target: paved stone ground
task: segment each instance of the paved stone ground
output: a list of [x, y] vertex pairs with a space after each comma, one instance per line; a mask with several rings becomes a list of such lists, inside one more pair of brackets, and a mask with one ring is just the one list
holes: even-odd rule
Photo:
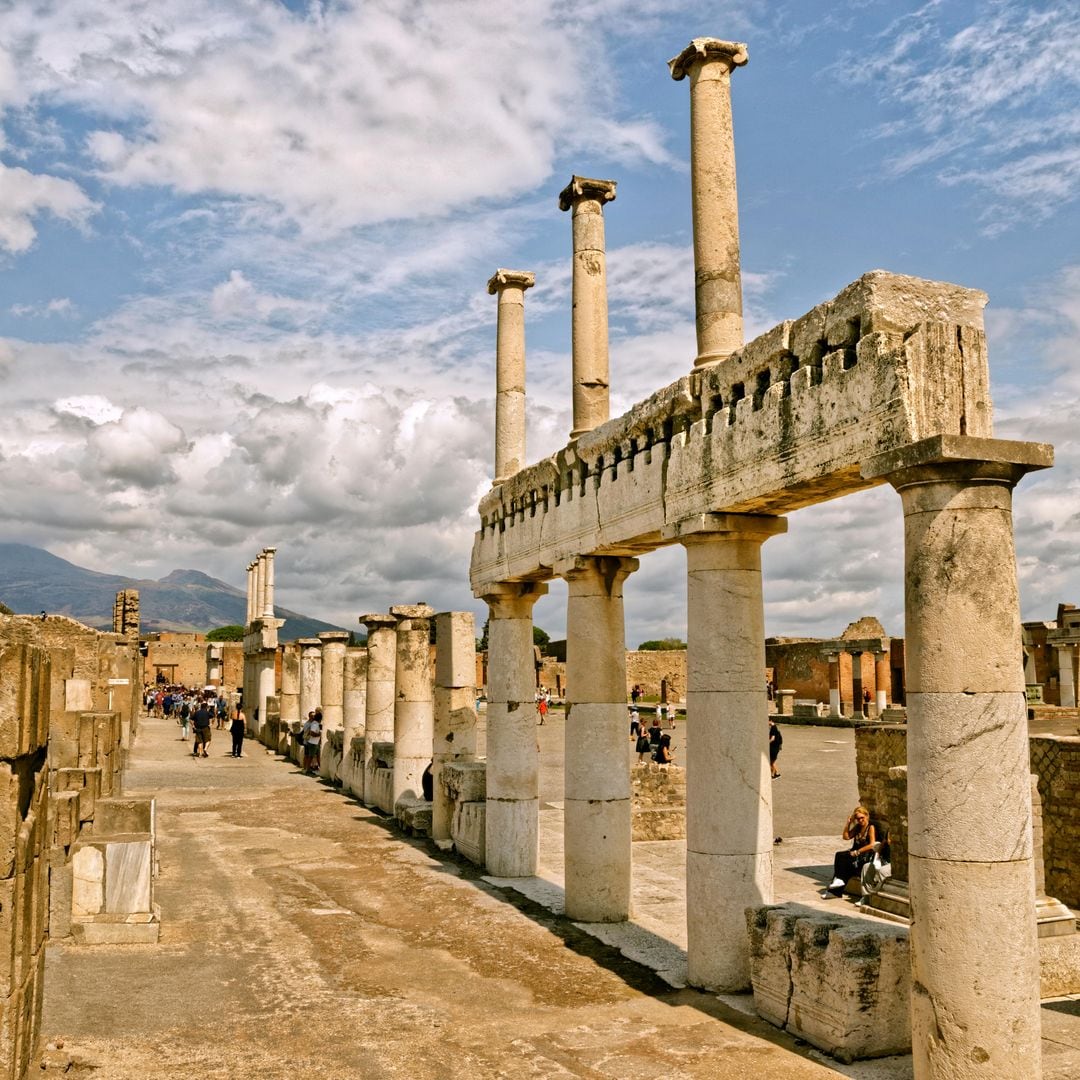
[[[677, 969], [681, 954], [681, 843], [635, 845], [638, 943], [646, 964], [624, 958], [625, 940], [601, 941], [520, 892], [483, 880], [475, 869], [402, 838], [381, 818], [251, 743], [240, 761], [229, 758], [224, 733], [216, 732], [210, 760], [192, 760], [171, 723], [144, 720], [125, 790], [157, 795], [163, 934], [159, 946], [48, 946], [44, 1032], [77, 1058], [73, 1075], [118, 1080], [150, 1077], [380, 1080], [391, 1077], [670, 1080], [756, 1076], [788, 1080], [846, 1075], [866, 1080], [910, 1076], [909, 1058], [841, 1067], [750, 1015], [747, 997], [725, 999], [671, 986], [652, 969]], [[834, 847], [832, 837], [799, 835], [800, 819], [826, 833], [853, 805], [852, 733], [830, 729], [788, 729], [776, 795], [778, 827], [792, 833], [777, 850], [792, 883], [776, 888], [814, 890], [815, 862]], [[542, 730], [545, 864], [542, 879], [558, 907], [562, 726], [558, 712]], [[1046, 1007], [1056, 1064], [1046, 1080], [1080, 1076], [1080, 1001]]]

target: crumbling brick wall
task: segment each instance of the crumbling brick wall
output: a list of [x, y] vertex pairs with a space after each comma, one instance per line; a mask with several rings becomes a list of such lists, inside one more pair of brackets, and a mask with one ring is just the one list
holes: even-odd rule
[[48, 653], [26, 622], [0, 617], [0, 1079], [19, 1080], [28, 1074], [38, 1041], [44, 980], [48, 871], [45, 841], [47, 822], [47, 750], [49, 725], [50, 665]]
[[1032, 772], [1038, 775], [1038, 789], [1042, 804], [1043, 854], [1046, 893], [1073, 908], [1080, 907], [1080, 736], [1038, 736], [1030, 739]]
[[672, 765], [663, 766], [647, 763], [634, 766], [631, 772], [632, 800], [632, 841], [685, 839], [686, 834], [686, 778], [685, 769]]

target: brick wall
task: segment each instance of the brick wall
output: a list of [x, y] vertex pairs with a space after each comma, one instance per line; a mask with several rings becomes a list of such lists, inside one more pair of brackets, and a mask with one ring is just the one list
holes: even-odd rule
[[888, 829], [892, 852], [891, 857], [894, 876], [907, 881], [907, 801], [906, 778], [906, 725], [862, 725], [855, 728], [856, 761], [860, 801], [870, 812], [872, 818]]
[[685, 814], [686, 794], [686, 777], [684, 768], [671, 765], [664, 766], [649, 763], [633, 766], [631, 773], [632, 797], [632, 841], [684, 839], [686, 834]]
[[1038, 776], [1038, 787], [1042, 805], [1043, 855], [1047, 894], [1074, 908], [1080, 907], [1080, 736], [1038, 736], [1030, 739], [1032, 771]]

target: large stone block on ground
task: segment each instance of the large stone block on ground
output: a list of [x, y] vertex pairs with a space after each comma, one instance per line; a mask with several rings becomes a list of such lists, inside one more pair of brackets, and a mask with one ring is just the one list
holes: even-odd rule
[[844, 1062], [909, 1052], [910, 1048], [910, 969], [907, 929], [863, 918], [822, 913], [796, 904], [749, 908], [747, 918], [755, 1008], [762, 1017]]
[[424, 836], [430, 835], [432, 819], [432, 802], [425, 800], [406, 796], [398, 799], [395, 805], [395, 816], [404, 831], [409, 835]]
[[451, 838], [457, 852], [475, 864], [481, 866], [485, 865], [486, 815], [486, 801], [455, 802], [455, 804], [451, 827]]
[[149, 833], [153, 831], [154, 800], [145, 798], [102, 798], [97, 801], [93, 831], [95, 836], [108, 836], [126, 834]]
[[479, 801], [486, 798], [486, 762], [443, 762], [440, 774], [440, 782], [446, 791], [449, 798], [456, 802], [466, 802]]

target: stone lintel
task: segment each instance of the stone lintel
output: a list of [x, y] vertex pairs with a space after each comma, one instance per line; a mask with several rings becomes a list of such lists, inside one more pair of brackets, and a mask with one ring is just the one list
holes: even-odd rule
[[486, 284], [488, 293], [494, 295], [502, 289], [511, 286], [526, 289], [535, 286], [535, 273], [526, 271], [521, 271], [499, 268]]
[[367, 613], [358, 616], [358, 622], [367, 627], [369, 631], [382, 628], [394, 628], [398, 620], [388, 613]]
[[436, 613], [433, 608], [423, 603], [395, 605], [390, 606], [390, 613], [398, 621], [406, 619], [429, 619]]
[[724, 61], [731, 70], [748, 62], [748, 50], [746, 44], [712, 38], [694, 38], [682, 52], [668, 62], [672, 78], [678, 82], [688, 75], [690, 70], [695, 63], [716, 60]]
[[786, 533], [788, 528], [786, 518], [777, 516], [715, 512], [698, 514], [663, 528], [662, 539], [676, 542], [715, 535], [732, 534], [765, 538]]
[[336, 631], [319, 632], [318, 637], [319, 641], [324, 644], [339, 642], [343, 642], [347, 643], [351, 634], [347, 631], [342, 630]]
[[568, 185], [559, 195], [559, 208], [563, 211], [570, 210], [578, 200], [591, 199], [604, 203], [615, 199], [617, 185], [616, 181], [581, 177], [575, 174]]
[[1065, 627], [1067, 628], [1048, 629], [1046, 639], [1048, 645], [1064, 646], [1080, 644], [1080, 627]]
[[861, 476], [868, 480], [883, 479], [907, 470], [952, 463], [988, 466], [987, 476], [1000, 475], [1017, 481], [1026, 473], [1052, 467], [1054, 458], [1053, 448], [1050, 444], [985, 438], [964, 435], [940, 434], [886, 452], [871, 458], [861, 465]]
[[841, 652], [846, 652], [850, 654], [866, 652], [875, 653], [888, 652], [890, 647], [890, 638], [850, 639], [841, 639], [826, 640], [819, 643], [822, 651], [834, 654]]

